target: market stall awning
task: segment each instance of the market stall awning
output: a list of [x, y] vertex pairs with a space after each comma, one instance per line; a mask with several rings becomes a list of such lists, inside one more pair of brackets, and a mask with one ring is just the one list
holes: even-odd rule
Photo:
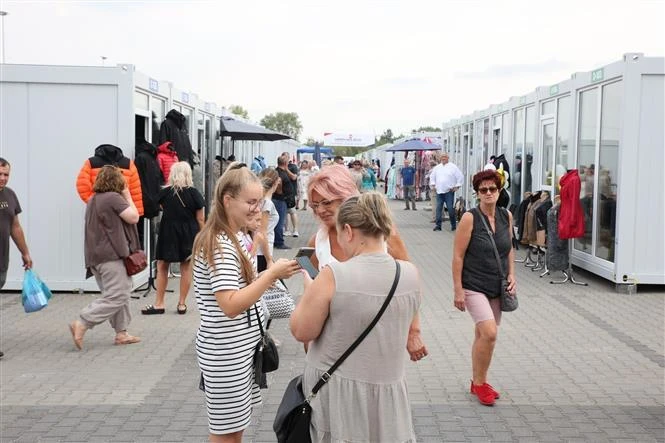
[[260, 126], [254, 125], [237, 120], [230, 117], [221, 117], [221, 131], [220, 135], [223, 137], [229, 137], [234, 140], [263, 141], [274, 141], [278, 140], [291, 139], [292, 137]]
[[406, 151], [433, 151], [440, 150], [441, 146], [437, 144], [431, 143], [426, 142], [420, 139], [412, 139], [401, 143], [397, 144], [386, 149], [385, 151], [389, 152]]

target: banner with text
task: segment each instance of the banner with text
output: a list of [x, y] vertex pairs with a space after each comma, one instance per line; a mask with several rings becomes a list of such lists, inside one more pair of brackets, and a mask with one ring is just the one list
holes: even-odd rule
[[355, 133], [351, 134], [347, 133], [324, 133], [324, 142], [325, 146], [364, 147], [369, 146], [375, 143], [375, 138], [373, 134], [363, 133]]

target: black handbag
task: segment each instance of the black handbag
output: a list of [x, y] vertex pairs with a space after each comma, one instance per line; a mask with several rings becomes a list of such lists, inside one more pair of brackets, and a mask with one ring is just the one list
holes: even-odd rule
[[475, 214], [479, 216], [488, 234], [493, 247], [496, 260], [502, 277], [501, 281], [500, 294], [501, 311], [506, 312], [511, 312], [516, 310], [519, 305], [516, 294], [511, 294], [507, 289], [509, 282], [508, 282], [503, 268], [495, 241], [490, 229], [483, 215], [478, 208]]
[[267, 382], [265, 374], [277, 370], [279, 366], [279, 356], [277, 348], [274, 341], [268, 331], [264, 331], [260, 318], [256, 304], [255, 303], [254, 308], [262, 337], [255, 347], [254, 358], [254, 372], [255, 382], [263, 389], [267, 388]]
[[284, 394], [277, 411], [273, 425], [273, 429], [276, 434], [278, 443], [311, 443], [310, 430], [311, 415], [312, 411], [311, 402], [316, 396], [319, 391], [329, 380], [331, 376], [365, 338], [377, 323], [385, 311], [393, 296], [400, 278], [400, 263], [396, 261], [396, 271], [394, 280], [389, 293], [381, 308], [367, 328], [363, 332], [332, 366], [322, 375], [313, 388], [309, 395], [305, 397], [302, 386], [303, 375], [298, 376], [291, 380]]

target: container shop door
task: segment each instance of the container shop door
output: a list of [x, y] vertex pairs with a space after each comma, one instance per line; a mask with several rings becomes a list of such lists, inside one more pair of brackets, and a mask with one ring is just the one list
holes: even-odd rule
[[555, 123], [554, 118], [549, 118], [541, 120], [540, 135], [540, 148], [542, 163], [541, 184], [540, 189], [549, 191], [551, 196], [553, 193], [553, 162], [555, 146]]
[[578, 102], [577, 157], [576, 165], [580, 175], [582, 189], [580, 198], [585, 219], [585, 235], [573, 241], [575, 250], [588, 254], [592, 260], [597, 260], [601, 263], [614, 263], [615, 253], [618, 161], [621, 115], [622, 81], [611, 83], [580, 91]]

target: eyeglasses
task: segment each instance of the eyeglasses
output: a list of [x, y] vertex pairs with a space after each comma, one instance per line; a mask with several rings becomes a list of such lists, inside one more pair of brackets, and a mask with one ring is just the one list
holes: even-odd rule
[[[263, 200], [256, 200], [244, 201], [245, 204], [247, 204], [250, 211], [255, 211], [260, 205], [262, 201]], [[234, 197], [231, 197], [236, 200], [241, 201], [243, 201], [238, 198]]]
[[478, 193], [481, 194], [485, 194], [489, 193], [493, 194], [497, 192], [498, 188], [495, 186], [491, 186], [489, 187], [484, 187], [478, 188]]
[[315, 212], [317, 211], [320, 206], [324, 209], [328, 209], [331, 205], [337, 201], [338, 200], [323, 200], [319, 202], [313, 202], [309, 204], [310, 208]]

